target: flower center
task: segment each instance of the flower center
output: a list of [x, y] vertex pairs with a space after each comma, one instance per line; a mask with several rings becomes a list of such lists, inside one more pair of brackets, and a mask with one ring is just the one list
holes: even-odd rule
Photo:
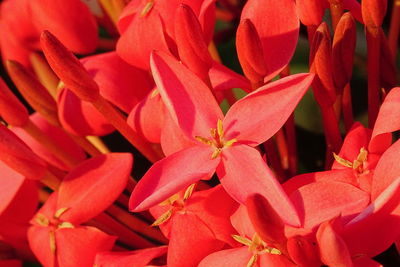
[[199, 136], [195, 136], [195, 139], [204, 144], [209, 145], [214, 148], [214, 151], [211, 158], [214, 159], [220, 155], [222, 151], [222, 149], [228, 147], [232, 146], [236, 141], [237, 143], [237, 139], [233, 139], [226, 141], [224, 138], [224, 133], [222, 120], [218, 119], [217, 125], [217, 129], [211, 128], [210, 130], [211, 138], [207, 138]]
[[185, 203], [190, 197], [192, 194], [194, 190], [194, 188], [196, 184], [191, 184], [186, 190], [184, 194], [183, 199], [180, 198], [179, 194], [176, 194], [164, 201], [159, 205], [164, 206], [170, 206], [170, 208], [158, 218], [154, 222], [151, 226], [158, 226], [164, 223], [170, 219], [174, 212], [184, 209]]
[[271, 247], [268, 246], [260, 237], [256, 232], [253, 236], [252, 240], [248, 239], [248, 238], [236, 235], [232, 235], [233, 238], [238, 242], [244, 245], [249, 247], [249, 252], [250, 250], [253, 254], [248, 263], [247, 262], [247, 267], [251, 267], [255, 265], [257, 261], [258, 257], [258, 256], [263, 254], [268, 253], [276, 255], [281, 255], [282, 253], [278, 249]]
[[346, 167], [352, 168], [354, 170], [359, 174], [360, 174], [364, 173], [367, 161], [368, 155], [368, 151], [363, 147], [362, 147], [356, 159], [352, 162], [342, 158], [336, 154], [334, 152], [334, 157], [337, 162], [342, 165]]

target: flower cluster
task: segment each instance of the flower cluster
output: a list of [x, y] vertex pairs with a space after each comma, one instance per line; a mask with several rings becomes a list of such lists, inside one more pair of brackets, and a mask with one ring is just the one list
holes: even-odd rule
[[[400, 130], [400, 87], [396, 87], [397, 80], [396, 59], [400, 21], [400, 2], [394, 0], [389, 23], [384, 22], [389, 3], [384, 0], [246, 0], [5, 0], [0, 3], [0, 50], [6, 76], [0, 82], [0, 265], [8, 267], [21, 266], [27, 262], [38, 262], [45, 267], [174, 266], [178, 267], [271, 266], [382, 266], [384, 261], [399, 265], [400, 229], [400, 141], [396, 132]], [[313, 152], [300, 150], [294, 112], [300, 102], [312, 93], [320, 113], [325, 142], [325, 157], [319, 171], [301, 166], [308, 160], [298, 156]], [[353, 67], [359, 65], [367, 81], [367, 98], [368, 128], [354, 118]], [[293, 66], [293, 57], [298, 46], [308, 47], [308, 60], [302, 73]], [[228, 57], [237, 59], [237, 69], [220, 57], [229, 38], [237, 42]], [[356, 48], [356, 39], [367, 46], [366, 58]], [[364, 28], [363, 37], [357, 36], [357, 25]], [[315, 119], [316, 115], [303, 113], [306, 121]], [[115, 140], [124, 142], [124, 148], [118, 148]], [[382, 254], [390, 250], [394, 256]]]

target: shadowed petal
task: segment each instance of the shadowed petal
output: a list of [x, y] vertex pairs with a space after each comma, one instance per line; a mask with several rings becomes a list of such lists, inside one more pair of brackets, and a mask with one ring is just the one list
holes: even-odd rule
[[234, 199], [240, 203], [244, 203], [250, 195], [258, 193], [266, 198], [285, 223], [294, 226], [300, 226], [300, 221], [297, 212], [286, 194], [279, 183], [274, 176], [272, 172], [262, 158], [259, 152], [253, 148], [243, 145], [236, 145], [222, 151], [222, 162], [217, 169], [217, 173], [224, 188]]
[[223, 123], [226, 134], [226, 140], [236, 138], [242, 142], [248, 143], [252, 145], [257, 145], [267, 140], [279, 130], [293, 111], [300, 100], [309, 87], [313, 79], [314, 74], [296, 74], [266, 85], [251, 93], [234, 104], [229, 110]]
[[113, 203], [125, 187], [131, 171], [133, 158], [129, 153], [112, 153], [98, 156], [90, 159], [84, 162], [68, 174], [63, 180], [60, 186], [57, 207], [58, 209], [65, 208], [70, 208], [61, 215], [60, 219], [76, 224], [84, 223], [91, 218], [96, 216]]
[[220, 160], [211, 158], [213, 151], [210, 147], [202, 146], [202, 145], [185, 149], [175, 153], [155, 163], [138, 183], [135, 188], [130, 198], [129, 207], [130, 211], [140, 211], [145, 210], [159, 203], [193, 183], [202, 179], [207, 179], [211, 177], [220, 161]]
[[166, 106], [173, 118], [189, 138], [194, 139], [195, 136], [201, 136], [206, 137], [210, 136], [210, 128], [216, 128], [218, 119], [224, 118], [222, 112], [210, 90], [196, 75], [189, 70], [181, 63], [171, 56], [165, 53], [159, 52], [152, 52], [151, 65], [153, 75], [163, 100]]

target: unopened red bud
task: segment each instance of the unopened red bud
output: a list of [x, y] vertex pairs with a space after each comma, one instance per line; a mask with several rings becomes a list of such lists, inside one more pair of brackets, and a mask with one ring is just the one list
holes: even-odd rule
[[53, 70], [69, 89], [73, 91], [79, 98], [85, 101], [93, 102], [99, 98], [99, 87], [76, 57], [53, 35], [47, 31], [41, 33], [41, 45], [46, 58], [49, 64]]
[[336, 88], [341, 92], [345, 86], [350, 80], [352, 75], [353, 63], [356, 41], [356, 29], [355, 20], [349, 12], [344, 14], [339, 21], [334, 36], [332, 49], [333, 69], [333, 75]]
[[253, 24], [249, 19], [243, 19], [240, 24], [237, 31], [236, 42], [237, 51], [239, 60], [244, 72], [245, 76], [253, 83], [257, 83], [262, 82], [267, 73], [267, 68], [264, 59], [262, 44], [256, 29]]
[[324, 5], [324, 1], [306, 0], [296, 0], [296, 10], [300, 20], [304, 25], [309, 26], [316, 26], [321, 24], [325, 9]]
[[383, 31], [380, 28], [380, 61], [379, 65], [381, 70], [380, 73], [381, 78], [381, 82], [384, 88], [390, 89], [394, 87], [398, 84], [397, 81], [397, 72], [395, 62], [393, 59], [393, 56], [389, 47], [389, 44], [387, 39]]
[[182, 62], [202, 79], [207, 81], [209, 69], [212, 67], [213, 61], [208, 51], [208, 49], [201, 26], [196, 16], [190, 7], [184, 4], [181, 4], [176, 12], [175, 29], [175, 40], [177, 45], [179, 56]]
[[246, 206], [248, 213], [250, 219], [256, 231], [262, 239], [264, 241], [271, 244], [278, 245], [286, 245], [286, 238], [284, 232], [284, 224], [280, 216], [276, 212], [267, 199], [261, 195], [256, 194], [249, 197], [246, 202]]
[[28, 122], [29, 118], [29, 114], [27, 110], [24, 106], [11, 91], [3, 80], [0, 77], [0, 116], [9, 124], [16, 126], [21, 127], [25, 126]]
[[384, 17], [386, 13], [387, 9], [387, 0], [362, 0], [361, 2], [361, 6], [362, 16], [364, 23], [367, 27], [379, 27], [382, 25]]
[[28, 146], [11, 131], [5, 126], [0, 124], [0, 159], [11, 168], [19, 173], [29, 179], [35, 179], [37, 180], [42, 179], [46, 172], [46, 166], [45, 162], [38, 157]]
[[24, 97], [33, 108], [50, 122], [54, 125], [59, 125], [58, 117], [57, 112], [57, 105], [55, 101], [43, 85], [22, 65], [16, 61], [10, 60], [6, 62], [7, 69], [14, 83]]
[[319, 247], [320, 253], [320, 257], [323, 263], [329, 266], [353, 266], [352, 260], [349, 251], [345, 242], [340, 236], [334, 229], [332, 221], [328, 221], [321, 224], [318, 229], [316, 235]]
[[288, 253], [290, 257], [298, 266], [305, 267], [318, 267], [322, 265], [319, 259], [319, 255], [318, 248], [315, 242], [313, 242], [306, 238], [302, 236], [292, 236], [287, 241], [287, 247]]
[[310, 50], [310, 72], [317, 74], [316, 75], [313, 84], [314, 94], [317, 102], [322, 106], [331, 106], [335, 102], [336, 98], [336, 91], [333, 80], [332, 61], [331, 40], [329, 31], [326, 23], [322, 23], [318, 28], [315, 33], [313, 39]]

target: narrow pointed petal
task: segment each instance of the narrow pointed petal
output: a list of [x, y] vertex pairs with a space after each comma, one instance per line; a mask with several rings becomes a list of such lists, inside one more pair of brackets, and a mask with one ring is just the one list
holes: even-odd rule
[[[168, 266], [175, 267], [182, 267], [197, 266], [200, 261], [206, 256], [221, 249], [224, 245], [224, 242], [216, 239], [213, 233], [208, 226], [203, 223], [196, 215], [187, 213], [180, 214], [178, 213], [173, 216], [171, 223], [171, 238], [169, 242], [167, 260]], [[197, 248], [194, 251], [193, 248]]]
[[351, 258], [350, 253], [343, 239], [337, 234], [333, 228], [332, 224], [328, 221], [320, 225], [316, 235], [320, 249], [320, 253], [321, 257], [323, 263], [330, 266], [345, 267], [349, 267], [353, 266]]
[[74, 91], [74, 93], [78, 95], [80, 99], [91, 102], [96, 100], [99, 96], [99, 90], [98, 86], [76, 57], [52, 34], [48, 31], [44, 31], [41, 35], [41, 46], [48, 62], [53, 70], [57, 75], [65, 84], [69, 88]]
[[96, 216], [112, 204], [121, 193], [125, 187], [132, 168], [133, 159], [130, 153], [111, 153], [98, 156], [85, 161], [67, 175], [63, 180], [60, 186], [57, 204], [57, 209], [65, 208], [69, 208], [61, 215], [60, 219], [76, 224], [83, 223]]
[[229, 110], [223, 122], [227, 140], [235, 138], [246, 144], [257, 145], [267, 140], [271, 137], [281, 128], [295, 108], [297, 104], [310, 86], [314, 76], [313, 74], [296, 74], [266, 85], [251, 93], [234, 104]]
[[286, 239], [284, 231], [284, 224], [282, 220], [273, 208], [267, 199], [265, 199], [262, 195], [256, 194], [249, 197], [246, 202], [247, 211], [256, 231], [265, 242], [272, 244], [276, 244], [283, 245], [286, 243]]
[[344, 217], [348, 216], [352, 217], [365, 208], [369, 203], [370, 199], [368, 194], [354, 186], [345, 183], [331, 181], [333, 182], [318, 182], [309, 184], [300, 188], [291, 194], [290, 198], [298, 211], [300, 216], [304, 223], [304, 228], [311, 229], [324, 221], [329, 220], [340, 214]]
[[58, 266], [62, 267], [75, 266], [93, 266], [96, 254], [103, 251], [107, 251], [112, 248], [117, 237], [111, 236], [106, 234], [94, 227], [80, 227], [76, 228], [66, 228], [58, 229], [55, 234], [56, 236], [57, 258]]
[[86, 5], [82, 1], [76, 0], [65, 1], [59, 0], [38, 0], [36, 1], [30, 1], [30, 8], [32, 15], [32, 20], [39, 32], [44, 30], [48, 30], [60, 38], [61, 42], [65, 44], [67, 48], [77, 53], [83, 54], [93, 52], [96, 48], [99, 42], [97, 31], [98, 31], [95, 19]]
[[167, 252], [167, 246], [160, 246], [162, 247], [157, 247], [126, 252], [101, 252], [96, 255], [95, 266], [104, 267], [102, 266], [113, 267], [127, 266], [134, 267], [143, 267], [147, 266], [153, 259], [161, 256]]
[[[248, 215], [247, 209], [245, 205], [240, 205], [236, 210], [232, 216], [230, 216], [230, 220], [232, 225], [241, 237], [245, 237], [246, 238], [251, 239], [256, 231]], [[235, 239], [236, 244], [234, 245], [239, 245]]]
[[203, 179], [207, 179], [211, 177], [220, 161], [220, 160], [211, 158], [213, 151], [211, 148], [204, 146], [195, 146], [175, 153], [155, 163], [138, 183], [135, 188], [130, 198], [129, 207], [130, 211], [140, 211], [145, 210], [159, 203], [193, 183]]
[[218, 119], [222, 119], [223, 115], [221, 110], [216, 101], [209, 88], [193, 73], [171, 56], [160, 52], [153, 52], [151, 59], [152, 72], [158, 88], [166, 106], [173, 118], [187, 136], [192, 140], [196, 136], [201, 136], [206, 137], [210, 136], [210, 129], [216, 127]]
[[0, 76], [0, 116], [8, 123], [14, 126], [20, 127], [24, 126], [28, 123], [29, 115], [28, 111], [18, 99], [11, 91]]
[[240, 203], [244, 203], [249, 196], [255, 194], [260, 194], [266, 198], [285, 223], [294, 226], [300, 226], [300, 221], [297, 212], [293, 205], [277, 180], [262, 158], [259, 152], [253, 148], [243, 145], [238, 145], [225, 149], [222, 153], [222, 162], [218, 168], [217, 173], [224, 188], [234, 199]]
[[295, 2], [290, 0], [275, 1], [273, 0], [262, 1], [258, 0], [251, 0], [247, 2], [242, 11], [241, 20], [249, 18], [254, 25], [260, 37], [262, 44], [265, 63], [267, 64], [267, 74], [265, 81], [269, 80], [279, 73], [289, 62], [294, 52], [297, 43], [299, 31], [299, 21], [296, 13]]
[[22, 175], [16, 172], [5, 164], [6, 163], [0, 162], [0, 173], [2, 174], [1, 183], [2, 184], [0, 198], [0, 216], [13, 200], [16, 194], [17, 194], [25, 179]]
[[27, 235], [30, 247], [32, 251], [36, 257], [40, 262], [42, 264], [47, 267], [51, 267], [56, 266], [55, 263], [56, 258], [54, 252], [52, 252], [52, 247], [50, 237], [50, 233], [52, 230], [48, 227], [37, 226], [33, 226], [29, 228]]
[[42, 178], [46, 172], [46, 163], [42, 160], [20, 139], [6, 127], [0, 123], [0, 159], [10, 167], [27, 178], [32, 179], [38, 180]]
[[[79, 162], [86, 160], [86, 155], [83, 149], [74, 142], [63, 130], [48, 123], [46, 119], [41, 116], [41, 114], [36, 113], [30, 116], [32, 122], [50, 138], [61, 148], [75, 158]], [[24, 130], [20, 128], [12, 128], [13, 132], [19, 137], [39, 156], [44, 159], [51, 164], [63, 170], [70, 170], [70, 167], [56, 157], [45, 147], [42, 144], [32, 137]]]
[[372, 134], [371, 140], [369, 146], [369, 151], [373, 153], [382, 153], [390, 146], [391, 142], [391, 133], [396, 131], [400, 129], [400, 110], [399, 106], [400, 102], [400, 87], [396, 87], [391, 90], [387, 95], [384, 100], [379, 111], [378, 115]]
[[252, 256], [252, 252], [249, 252], [248, 247], [244, 246], [243, 247], [224, 250], [217, 252], [211, 254], [206, 257], [200, 262], [199, 267], [220, 267], [233, 266], [231, 267], [247, 266], [249, 261]]

